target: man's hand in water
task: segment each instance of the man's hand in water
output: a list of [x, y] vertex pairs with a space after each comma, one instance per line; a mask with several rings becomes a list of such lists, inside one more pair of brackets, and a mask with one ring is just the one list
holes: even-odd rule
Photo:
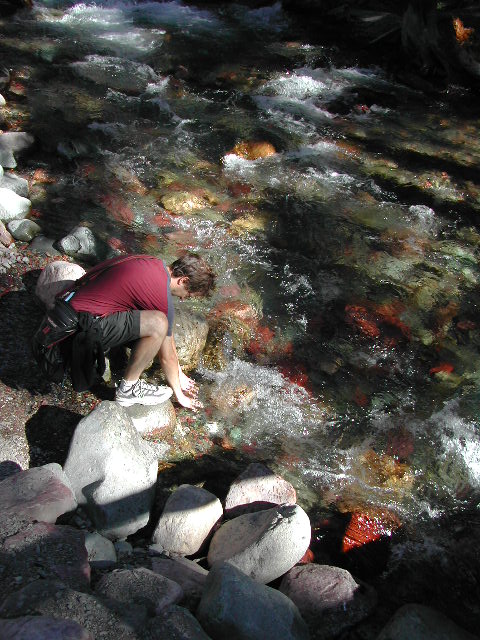
[[183, 392], [195, 398], [198, 396], [198, 386], [196, 382], [191, 378], [184, 374], [179, 366], [179, 379], [181, 388]]
[[[190, 397], [182, 393], [177, 393], [176, 398], [178, 402], [181, 406], [185, 408], [190, 409], [195, 412], [204, 407], [204, 405], [196, 397]], [[198, 388], [197, 391], [198, 393]]]

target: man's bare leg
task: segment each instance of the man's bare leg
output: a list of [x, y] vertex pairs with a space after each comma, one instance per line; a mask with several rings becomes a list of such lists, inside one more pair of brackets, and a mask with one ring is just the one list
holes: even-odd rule
[[153, 361], [165, 339], [168, 328], [168, 322], [165, 314], [159, 311], [140, 311], [140, 337], [136, 342], [134, 346], [124, 374], [124, 380], [127, 382], [136, 382], [149, 363]]

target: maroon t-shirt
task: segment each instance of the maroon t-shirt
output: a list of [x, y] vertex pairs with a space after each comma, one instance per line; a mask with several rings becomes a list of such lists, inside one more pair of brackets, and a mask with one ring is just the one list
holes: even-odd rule
[[86, 284], [80, 286], [71, 299], [70, 304], [78, 312], [88, 312], [96, 316], [105, 316], [113, 313], [134, 310], [158, 310], [164, 312], [169, 321], [168, 335], [171, 335], [173, 320], [173, 306], [170, 291], [170, 276], [163, 261], [159, 259], [149, 256], [136, 255], [127, 257], [123, 256], [113, 258], [98, 265], [89, 270], [75, 285], [79, 284], [86, 279]]

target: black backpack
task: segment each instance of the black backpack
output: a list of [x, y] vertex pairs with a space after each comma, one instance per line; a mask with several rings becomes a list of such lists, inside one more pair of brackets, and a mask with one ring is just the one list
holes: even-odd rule
[[69, 340], [76, 332], [78, 327], [78, 314], [73, 308], [61, 299], [57, 299], [54, 308], [47, 313], [33, 337], [31, 345], [33, 354], [42, 373], [50, 382], [61, 383], [64, 379], [70, 357]]

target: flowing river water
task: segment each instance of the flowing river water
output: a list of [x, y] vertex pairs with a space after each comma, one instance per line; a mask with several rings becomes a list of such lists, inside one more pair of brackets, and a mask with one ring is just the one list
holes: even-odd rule
[[[185, 247], [200, 252], [218, 269], [218, 289], [212, 301], [184, 303], [203, 313], [228, 307], [256, 314], [255, 328], [245, 341], [245, 323], [218, 333], [222, 352], [204, 361], [197, 375], [207, 409], [196, 417], [197, 425], [259, 459], [267, 459], [297, 487], [301, 504], [310, 509], [350, 512], [359, 509], [387, 513], [385, 532], [400, 522], [411, 532], [477, 504], [480, 481], [479, 408], [479, 232], [475, 222], [480, 208], [480, 122], [468, 92], [457, 87], [433, 96], [392, 81], [379, 67], [359, 64], [355, 57], [328, 43], [310, 42], [278, 4], [257, 9], [236, 4], [202, 7], [176, 2], [80, 2], [46, 1], [2, 24], [2, 46], [7, 60], [15, 60], [19, 102], [25, 87], [28, 113], [18, 112], [19, 127], [33, 132], [41, 150], [35, 159], [57, 175], [56, 183], [31, 193], [47, 236], [60, 238], [80, 222], [88, 224], [108, 249], [160, 254], [170, 261]], [[267, 141], [277, 153], [253, 161], [230, 153], [237, 143]], [[415, 539], [421, 554], [428, 551], [428, 541]]]

